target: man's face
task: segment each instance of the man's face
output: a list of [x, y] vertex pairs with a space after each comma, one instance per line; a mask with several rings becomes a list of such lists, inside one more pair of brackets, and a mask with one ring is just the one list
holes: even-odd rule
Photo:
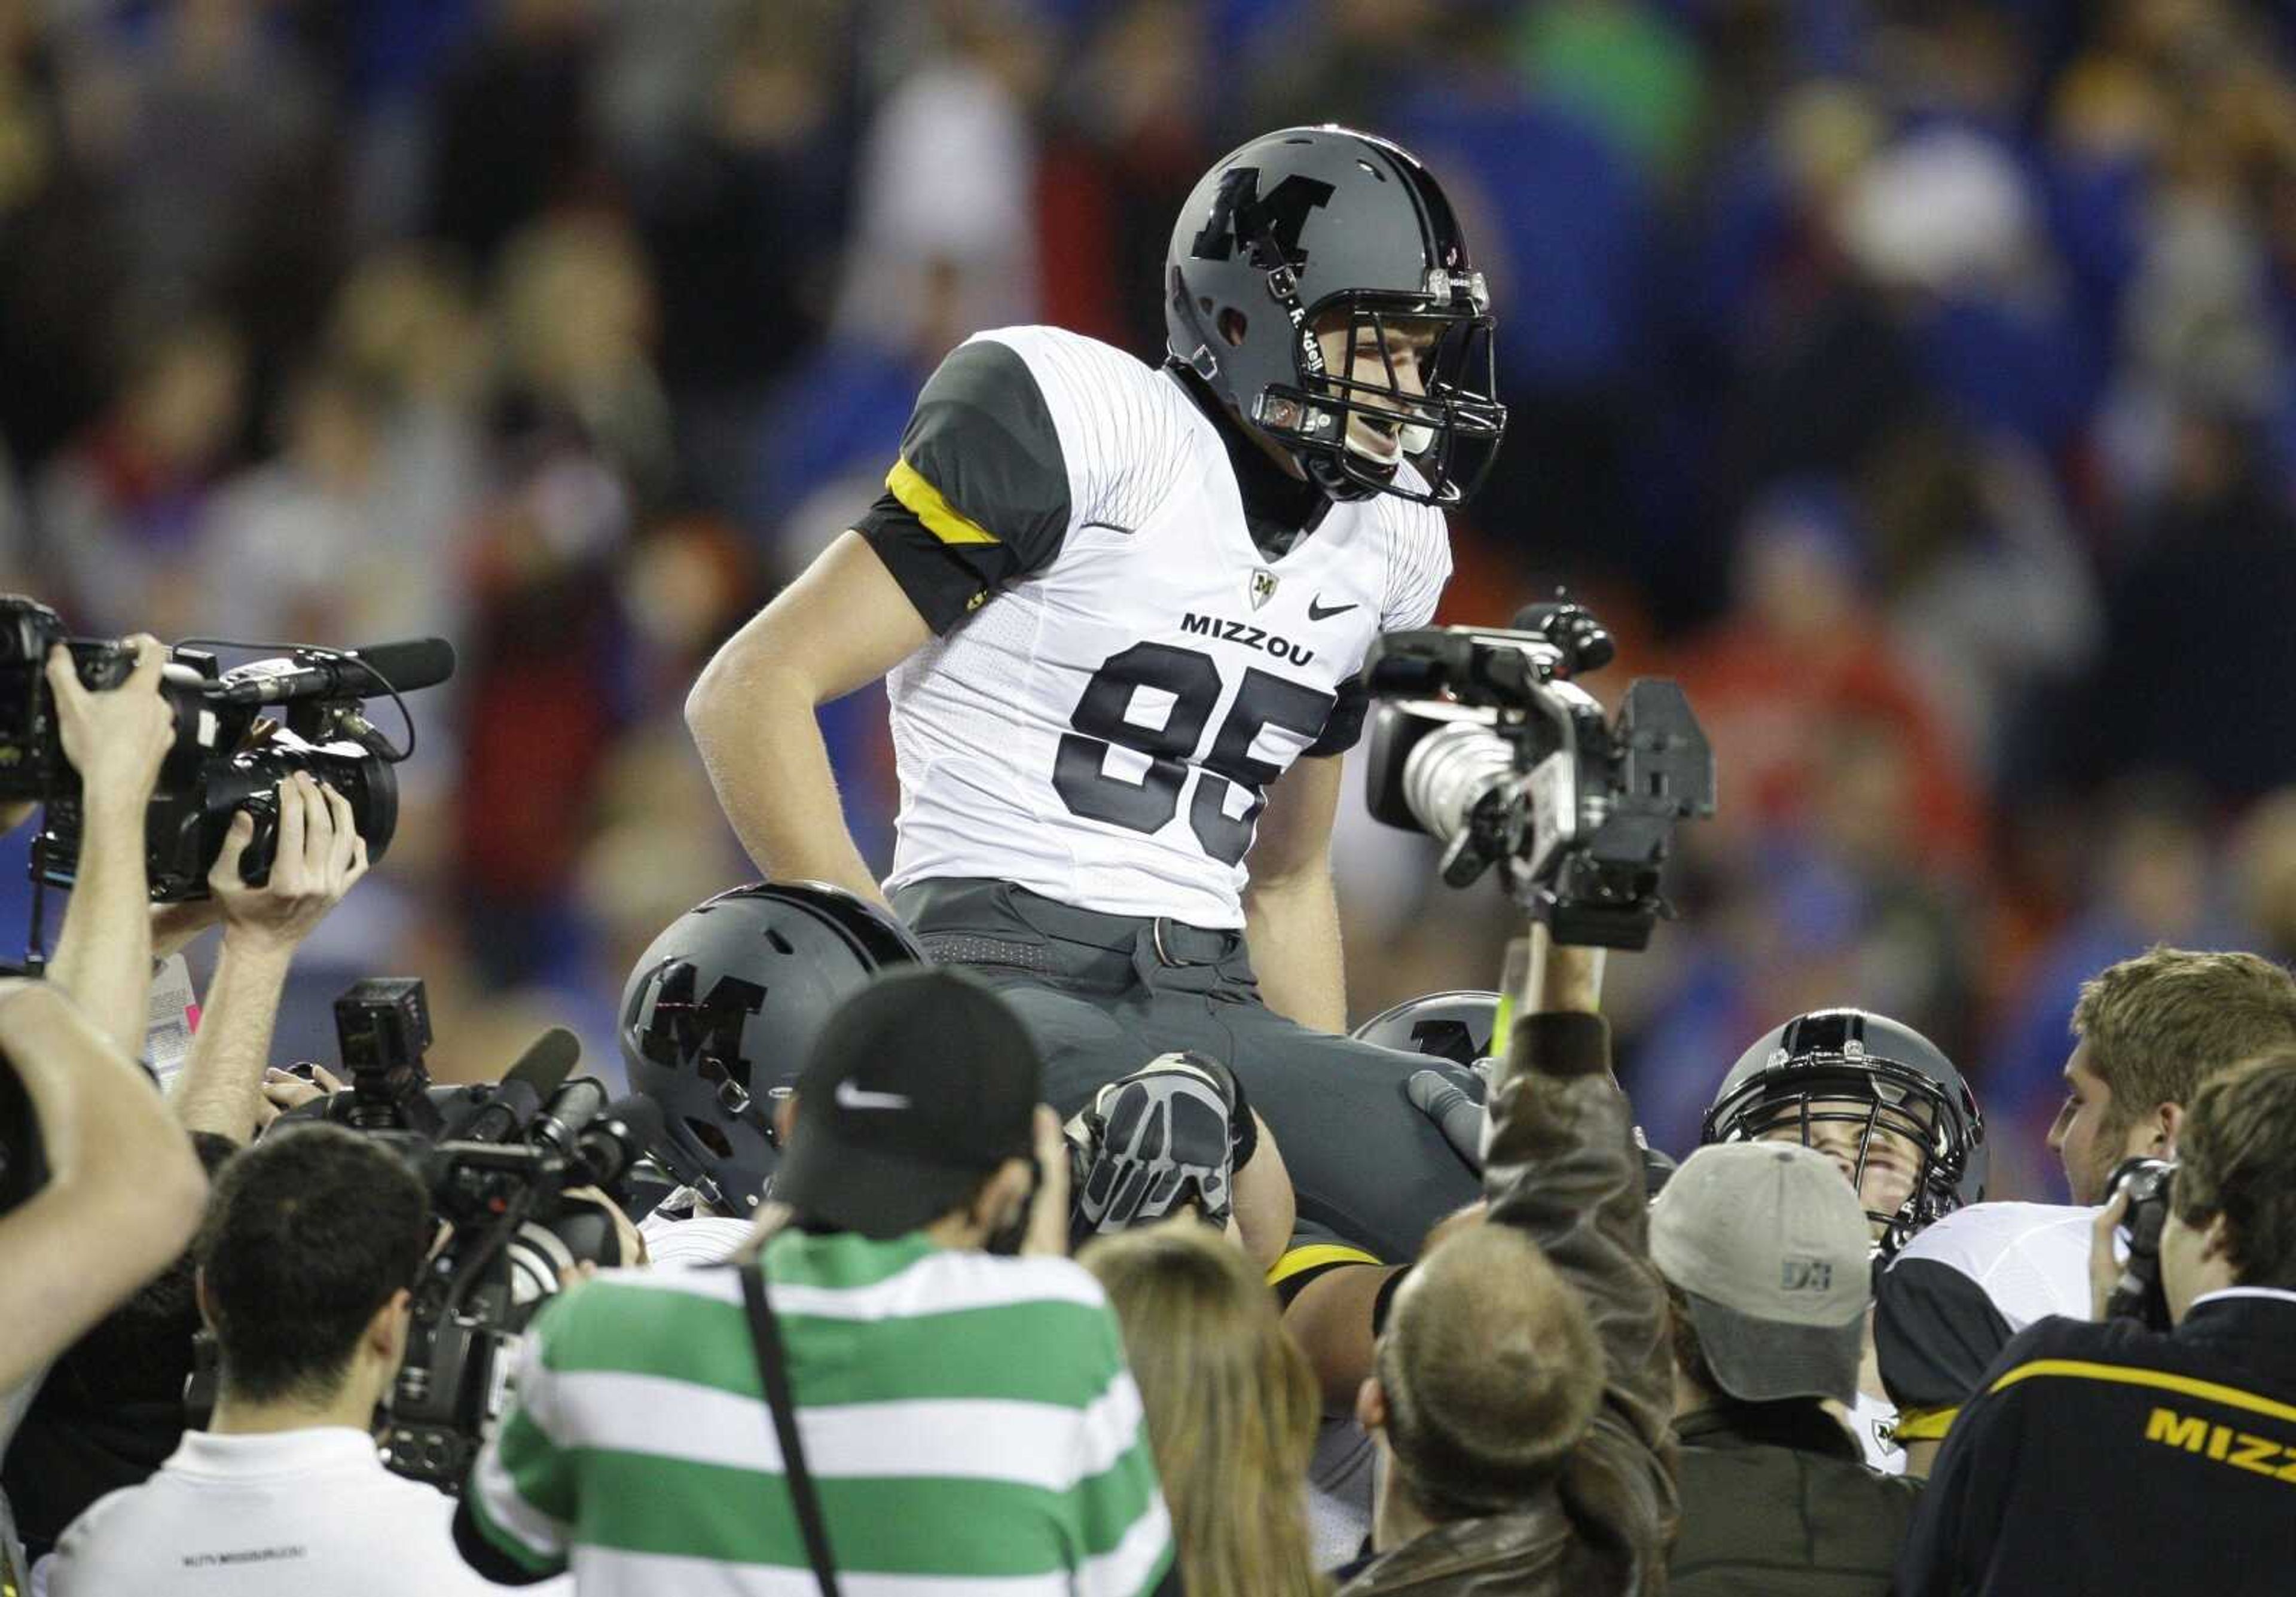
[[[1759, 1134], [1757, 1140], [1800, 1142], [1827, 1156], [1857, 1187], [1862, 1207], [1869, 1215], [1895, 1216], [1914, 1194], [1923, 1163], [1923, 1147], [1912, 1135], [1877, 1121], [1868, 1140], [1866, 1123], [1872, 1108], [1870, 1102], [1852, 1097], [1812, 1099], [1806, 1137], [1799, 1117], [1789, 1117]], [[1883, 1221], [1870, 1221], [1874, 1239], [1878, 1242], [1886, 1228]], [[1862, 1178], [1857, 1173], [1861, 1142], [1866, 1150]]]
[[[1385, 318], [1377, 329], [1367, 320], [1320, 327], [1317, 335], [1328, 372], [1382, 389], [1392, 386], [1408, 397], [1424, 394], [1427, 364], [1431, 359], [1440, 324], [1412, 318]], [[1381, 467], [1398, 464], [1405, 452], [1404, 441], [1396, 427], [1351, 414], [1347, 439], [1350, 451]]]
[[2152, 1137], [2141, 1121], [2125, 1120], [2116, 1114], [2111, 1087], [2091, 1069], [2086, 1040], [2075, 1047], [2062, 1072], [2068, 1094], [2047, 1135], [2047, 1145], [2062, 1160], [2074, 1202], [2088, 1208], [2103, 1202], [2109, 1174], [2123, 1158], [2152, 1151]]

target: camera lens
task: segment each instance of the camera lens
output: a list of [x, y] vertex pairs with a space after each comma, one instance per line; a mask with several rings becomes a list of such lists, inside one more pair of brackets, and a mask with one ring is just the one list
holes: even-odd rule
[[1513, 779], [1513, 755], [1507, 743], [1486, 725], [1472, 721], [1442, 725], [1418, 741], [1407, 755], [1402, 779], [1403, 794], [1407, 807], [1427, 831], [1447, 844], [1464, 829], [1476, 801], [1493, 786]]

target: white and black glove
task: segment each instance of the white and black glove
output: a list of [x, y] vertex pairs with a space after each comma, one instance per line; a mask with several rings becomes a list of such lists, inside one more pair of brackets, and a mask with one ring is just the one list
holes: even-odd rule
[[1239, 1151], [1236, 1121], [1250, 1122], [1234, 1077], [1226, 1066], [1201, 1053], [1177, 1052], [1161, 1055], [1136, 1072], [1106, 1086], [1065, 1126], [1072, 1164], [1071, 1246], [1097, 1234], [1110, 1234], [1163, 1219], [1193, 1204], [1212, 1225], [1225, 1227], [1234, 1210], [1233, 1176], [1250, 1150]]

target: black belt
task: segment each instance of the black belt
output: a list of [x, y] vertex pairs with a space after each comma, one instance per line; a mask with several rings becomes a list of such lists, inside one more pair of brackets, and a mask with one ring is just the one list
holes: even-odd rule
[[1144, 930], [1157, 961], [1168, 968], [1213, 964], [1232, 956], [1242, 947], [1242, 934], [1237, 930], [1201, 928], [1163, 916], [1149, 918], [1119, 915], [1073, 906], [1016, 887], [1011, 890], [1016, 902], [1024, 901], [1023, 918], [1053, 936], [1117, 952], [1131, 953]]
[[[1116, 953], [1133, 954], [1144, 932], [1156, 962], [1168, 968], [1212, 965], [1237, 955], [1243, 948], [1243, 935], [1240, 930], [1202, 928], [1166, 917], [1135, 917], [1100, 912], [1065, 904], [1016, 886], [1008, 886], [1015, 912], [1023, 921], [1048, 936]], [[939, 885], [955, 888], [958, 882], [944, 878]], [[980, 885], [985, 889], [998, 885], [983, 880]]]

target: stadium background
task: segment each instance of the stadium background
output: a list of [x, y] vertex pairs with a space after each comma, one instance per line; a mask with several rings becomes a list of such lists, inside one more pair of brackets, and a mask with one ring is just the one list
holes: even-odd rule
[[[1612, 976], [1630, 1082], [1659, 1142], [1681, 1149], [1711, 1085], [1747, 1039], [1798, 1009], [1849, 998], [1919, 1024], [1969, 1066], [1997, 1129], [1997, 1196], [2050, 1192], [2039, 1152], [2079, 977], [2159, 938], [2296, 954], [2296, 94], [2285, 8], [2218, 0], [0, 0], [0, 577], [59, 605], [78, 631], [359, 642], [437, 632], [462, 651], [455, 683], [414, 701], [425, 741], [389, 861], [322, 930], [299, 962], [279, 1051], [332, 1058], [326, 999], [359, 973], [428, 978], [444, 1076], [493, 1074], [544, 1024], [574, 1023], [611, 1070], [611, 1004], [636, 952], [676, 913], [745, 872], [678, 719], [684, 691], [714, 645], [872, 498], [922, 377], [972, 328], [1051, 320], [1156, 356], [1160, 260], [1179, 198], [1222, 150], [1269, 125], [1339, 119], [1396, 136], [1435, 167], [1494, 280], [1511, 436], [1488, 494], [1454, 522], [1458, 566], [1443, 618], [1492, 622], [1563, 579], [1610, 619], [1632, 671], [1681, 675], [1721, 755], [1726, 815], [1694, 838], [1678, 880], [1688, 919]], [[1350, 813], [1339, 844], [1354, 1010], [1491, 977], [1505, 914], [1433, 885], [1426, 848]], [[895, 783], [874, 690], [826, 716], [852, 823], [873, 862], [889, 861]], [[23, 919], [23, 838], [0, 861], [0, 925]]]

